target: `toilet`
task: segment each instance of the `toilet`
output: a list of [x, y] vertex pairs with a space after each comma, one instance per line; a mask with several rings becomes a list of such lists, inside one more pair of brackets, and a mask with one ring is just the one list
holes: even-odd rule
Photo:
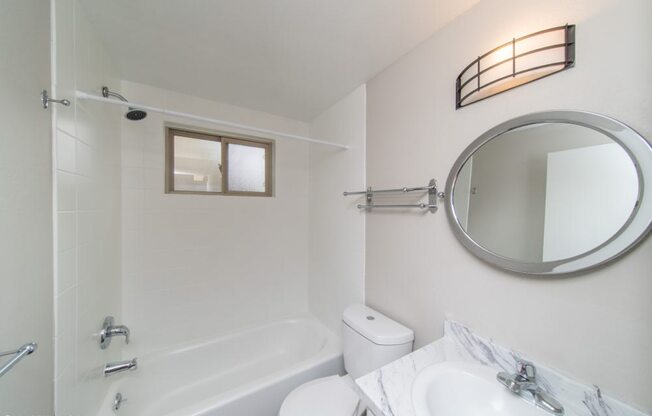
[[[342, 327], [344, 366], [348, 374], [344, 376], [330, 376], [310, 381], [293, 390], [285, 399], [279, 412], [279, 416], [357, 416], [362, 414], [365, 408], [354, 388], [354, 380], [374, 370], [411, 352], [413, 345], [414, 335], [412, 330], [400, 324], [364, 305], [352, 305], [343, 312]], [[370, 410], [366, 415], [373, 416]]]

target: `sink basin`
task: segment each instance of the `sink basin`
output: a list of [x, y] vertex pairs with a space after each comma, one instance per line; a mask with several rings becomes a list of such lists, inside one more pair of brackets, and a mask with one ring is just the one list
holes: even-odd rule
[[416, 377], [412, 389], [412, 399], [416, 416], [549, 416], [551, 415], [509, 391], [496, 380], [497, 370], [477, 364], [462, 362], [445, 362], [432, 365], [423, 369]]

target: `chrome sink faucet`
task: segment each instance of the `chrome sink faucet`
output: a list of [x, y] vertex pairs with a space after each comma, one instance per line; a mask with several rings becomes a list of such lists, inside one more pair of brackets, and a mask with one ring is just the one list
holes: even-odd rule
[[564, 409], [562, 404], [543, 389], [536, 381], [536, 369], [533, 363], [519, 359], [516, 366], [516, 373], [512, 374], [501, 372], [497, 374], [497, 380], [512, 392], [532, 401], [538, 407], [552, 414], [560, 416], [564, 414]]
[[102, 328], [100, 332], [100, 345], [101, 349], [105, 349], [111, 344], [112, 337], [117, 336], [125, 336], [125, 343], [128, 344], [130, 336], [130, 331], [128, 327], [124, 325], [114, 325], [114, 318], [111, 316], [107, 316], [104, 321]]

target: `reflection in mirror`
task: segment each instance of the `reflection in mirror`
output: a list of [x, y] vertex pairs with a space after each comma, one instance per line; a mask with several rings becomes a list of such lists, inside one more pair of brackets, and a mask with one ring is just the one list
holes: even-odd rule
[[563, 260], [589, 252], [612, 238], [630, 219], [639, 198], [638, 174], [632, 159], [622, 146], [607, 136], [593, 129], [575, 124], [559, 123], [540, 123], [517, 128], [502, 134], [484, 144], [467, 159], [458, 174], [452, 195], [455, 213], [459, 224], [469, 237], [486, 250], [503, 257], [527, 263], [536, 263]]

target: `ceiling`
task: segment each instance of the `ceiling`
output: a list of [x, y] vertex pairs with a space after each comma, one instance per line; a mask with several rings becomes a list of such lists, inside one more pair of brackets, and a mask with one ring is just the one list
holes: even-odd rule
[[478, 0], [104, 0], [80, 0], [124, 79], [187, 94], [305, 121], [309, 121], [431, 35], [435, 31], [475, 4]]

